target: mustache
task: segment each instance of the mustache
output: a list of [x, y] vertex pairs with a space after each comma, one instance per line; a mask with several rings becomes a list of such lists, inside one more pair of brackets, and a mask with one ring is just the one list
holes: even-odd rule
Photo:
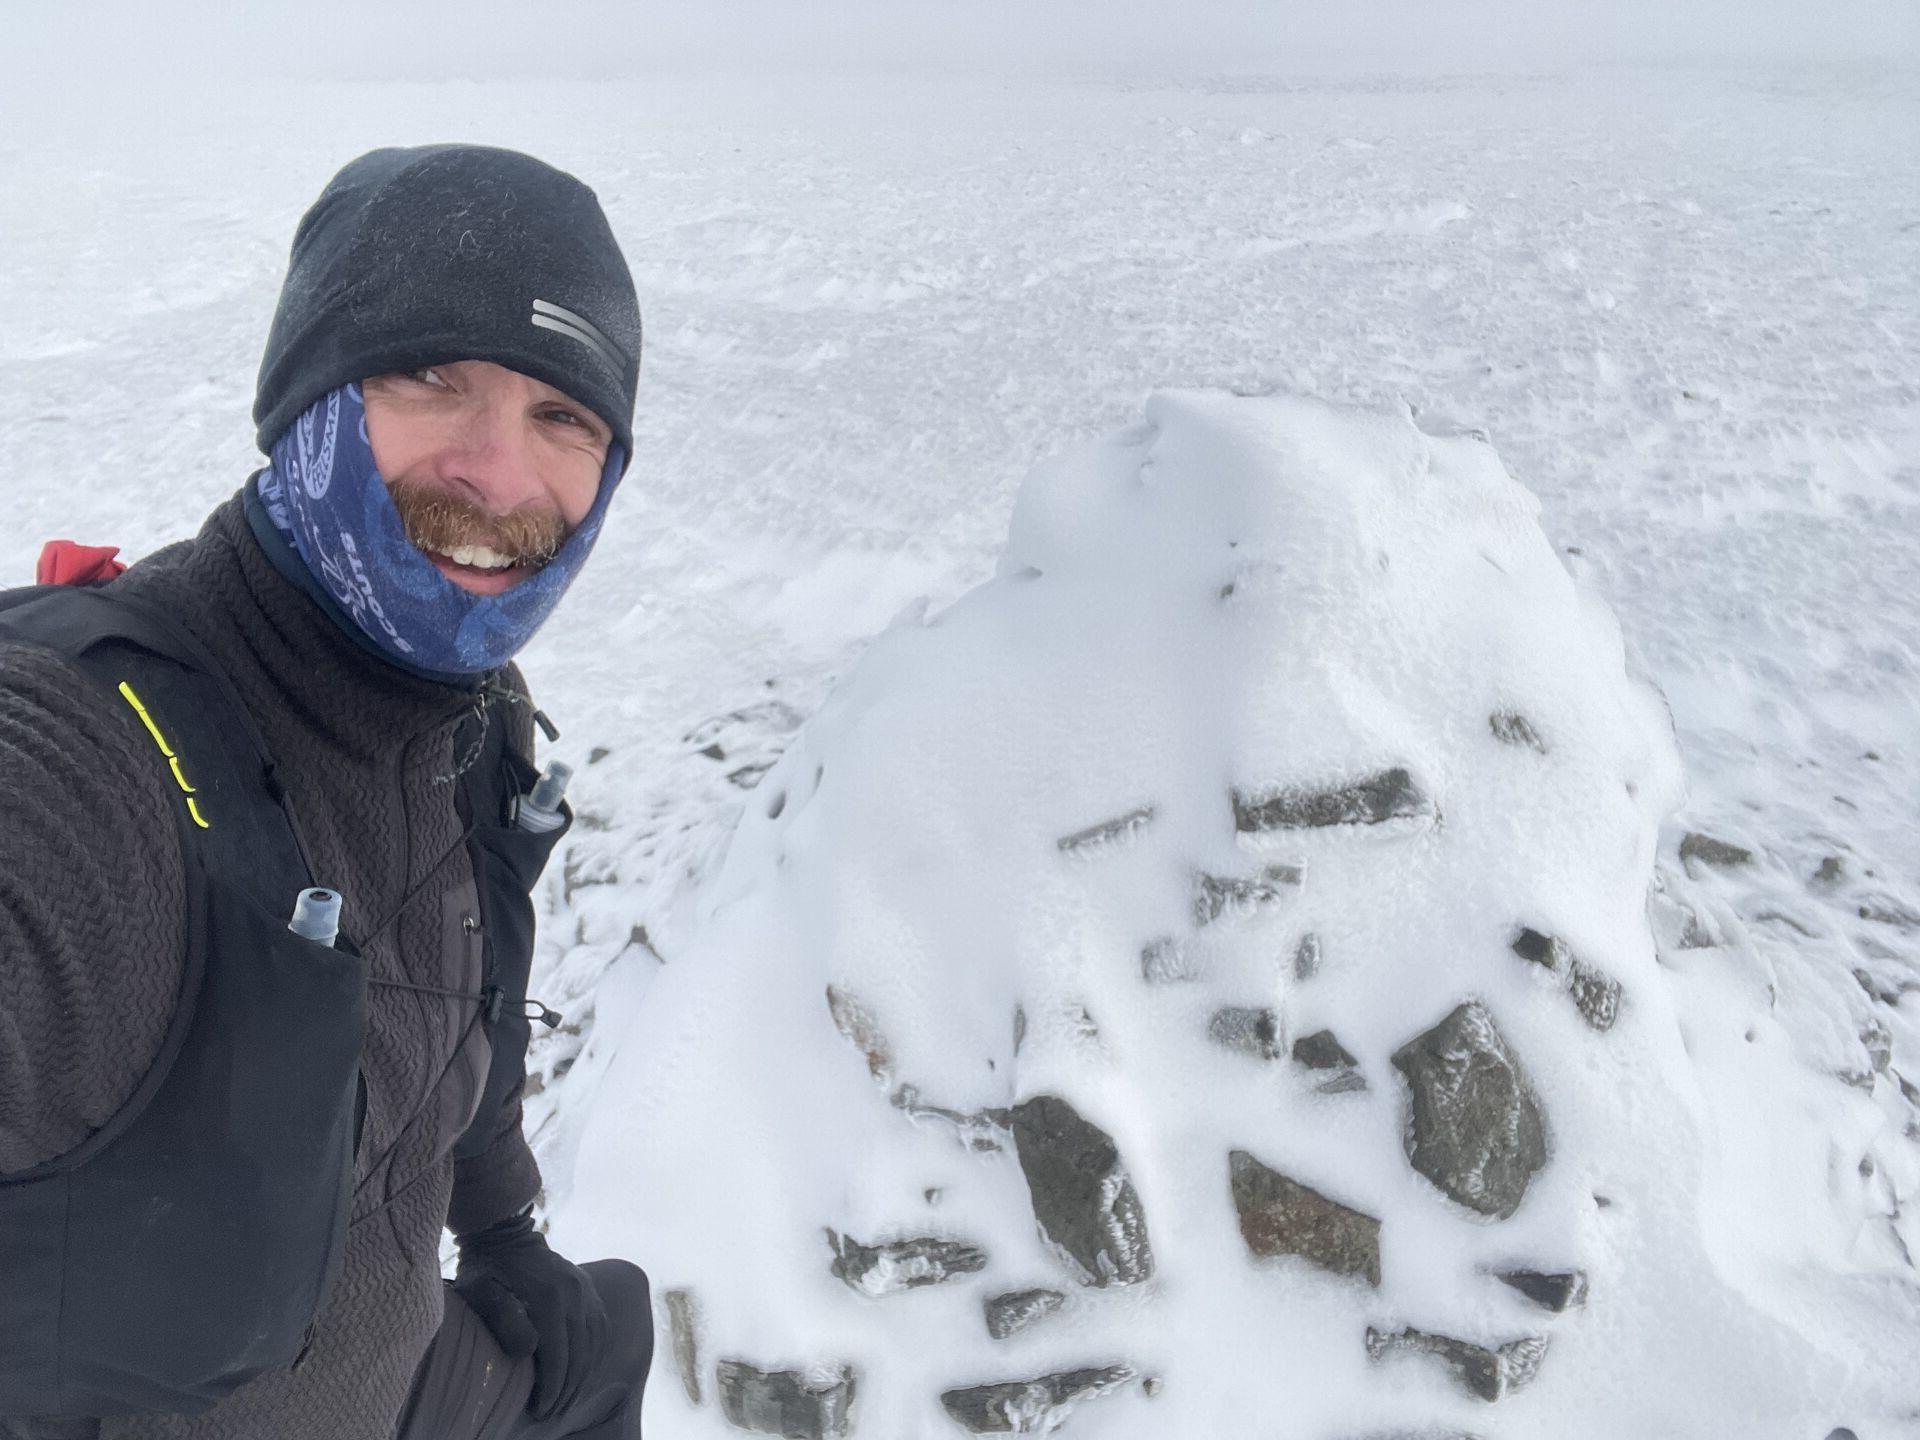
[[544, 565], [556, 555], [569, 534], [569, 527], [559, 512], [526, 505], [497, 516], [462, 496], [433, 488], [424, 482], [401, 479], [389, 484], [389, 493], [409, 540], [419, 548], [445, 553], [462, 546], [484, 546], [518, 563]]

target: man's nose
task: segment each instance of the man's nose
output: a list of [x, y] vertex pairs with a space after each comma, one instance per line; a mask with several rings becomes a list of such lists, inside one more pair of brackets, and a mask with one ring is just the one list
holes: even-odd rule
[[531, 461], [529, 432], [518, 413], [508, 406], [479, 403], [461, 408], [439, 457], [442, 479], [471, 491], [474, 501], [493, 513], [504, 513], [538, 497], [538, 484]]

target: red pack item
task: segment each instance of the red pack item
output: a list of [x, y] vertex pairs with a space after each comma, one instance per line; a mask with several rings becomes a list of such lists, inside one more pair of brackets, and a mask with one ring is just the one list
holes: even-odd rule
[[128, 567], [117, 559], [119, 546], [88, 546], [65, 540], [52, 540], [44, 545], [37, 564], [36, 583], [44, 585], [83, 585], [106, 582], [123, 573]]

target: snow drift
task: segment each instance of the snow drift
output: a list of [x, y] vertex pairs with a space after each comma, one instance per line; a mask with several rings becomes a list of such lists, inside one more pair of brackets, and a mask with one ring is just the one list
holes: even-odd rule
[[1746, 1059], [1718, 1043], [1693, 1056], [1675, 995], [1713, 1000], [1714, 986], [1675, 987], [1647, 918], [1662, 821], [1681, 801], [1680, 768], [1659, 696], [1631, 678], [1612, 614], [1572, 582], [1486, 438], [1300, 399], [1158, 393], [1140, 426], [1041, 467], [1025, 485], [997, 576], [942, 613], [902, 615], [767, 773], [700, 896], [700, 934], [625, 1016], [603, 1003], [598, 1036], [614, 1043], [556, 1229], [569, 1252], [630, 1254], [651, 1271], [663, 1328], [647, 1416], [664, 1434], [910, 1437], [1056, 1429], [1095, 1437], [1824, 1436], [1846, 1422], [1867, 1440], [1911, 1424], [1920, 1396], [1900, 1367], [1915, 1291], [1892, 1260], [1823, 1276], [1818, 1311], [1792, 1286], [1764, 1190], [1726, 1183], [1734, 1133], [1765, 1135], [1767, 1090], [1725, 1080]]

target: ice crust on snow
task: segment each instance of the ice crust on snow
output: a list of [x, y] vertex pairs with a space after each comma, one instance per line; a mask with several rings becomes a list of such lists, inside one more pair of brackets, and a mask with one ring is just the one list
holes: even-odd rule
[[[1807, 1312], [1757, 1196], [1725, 1183], [1724, 1130], [1768, 1126], [1766, 1086], [1745, 1097], [1701, 1064], [1647, 918], [1661, 823], [1682, 797], [1670, 723], [1656, 693], [1630, 678], [1613, 615], [1573, 581], [1539, 529], [1536, 504], [1481, 437], [1300, 398], [1159, 392], [1136, 427], [1042, 465], [1022, 489], [997, 575], [939, 614], [910, 613], [881, 636], [770, 769], [698, 893], [693, 939], [619, 1025], [619, 1052], [600, 1082], [558, 1231], [572, 1251], [641, 1257], [657, 1285], [697, 1295], [709, 1356], [729, 1373], [850, 1375], [852, 1435], [952, 1434], [954, 1393], [1047, 1399], [1031, 1425], [1105, 1437], [1270, 1435], [1281, 1396], [1287, 1434], [1310, 1438], [1484, 1424], [1493, 1391], [1502, 1430], [1567, 1437], [1825, 1434], [1835, 1415], [1892, 1414], [1900, 1401], [1899, 1333], [1874, 1317], [1914, 1313], [1910, 1274], [1832, 1265], [1812, 1278], [1826, 1313]], [[1527, 1134], [1528, 1183], [1483, 1216], [1409, 1164], [1415, 1098], [1393, 1057], [1466, 1005], [1517, 1055], [1539, 1131], [1468, 1087], [1456, 1123]], [[1105, 1275], [1064, 1259], [1028, 1154], [966, 1144], [966, 1121], [996, 1129], [1039, 1101], [1061, 1106], [1111, 1145], [1075, 1188], [1138, 1228]], [[1228, 1158], [1237, 1152], [1379, 1226], [1379, 1286], [1355, 1286], [1294, 1255], [1256, 1262], [1234, 1218]], [[833, 1277], [821, 1228], [922, 1254], [963, 1243], [988, 1263], [902, 1293], [861, 1293]], [[1300, 1066], [1251, 1063], [1208, 1032], [1227, 1007], [1275, 1014], [1274, 1053], [1331, 1028], [1364, 1085], [1320, 1094]], [[1513, 949], [1529, 928], [1619, 988], [1604, 1030], [1567, 997], [1565, 978]], [[1054, 1285], [1073, 1296], [1060, 1311], [1010, 1341], [981, 1332], [980, 1305], [1000, 1292]], [[1586, 1304], [1550, 1315], [1496, 1276], [1579, 1273]], [[717, 1411], [655, 1386], [648, 1411], [680, 1435], [729, 1433]], [[1155, 949], [1179, 957], [1181, 984], [1151, 984]], [[1054, 1403], [1089, 1373], [1107, 1377], [1074, 1408]], [[1395, 1348], [1437, 1354], [1448, 1364], [1380, 1363]]]

